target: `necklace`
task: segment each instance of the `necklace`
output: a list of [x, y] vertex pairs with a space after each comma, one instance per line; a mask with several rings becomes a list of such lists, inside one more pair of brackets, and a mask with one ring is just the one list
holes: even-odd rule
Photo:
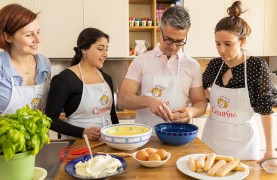
[[29, 69], [29, 65], [28, 67], [25, 71], [25, 68], [20, 67], [18, 64], [17, 66], [24, 74], [29, 75], [30, 74]]
[[26, 68], [23, 68], [18, 64], [14, 62], [12, 63], [15, 65], [16, 69], [20, 70], [23, 74], [28, 75], [30, 74], [30, 64], [28, 64], [28, 66], [26, 70], [24, 69]]

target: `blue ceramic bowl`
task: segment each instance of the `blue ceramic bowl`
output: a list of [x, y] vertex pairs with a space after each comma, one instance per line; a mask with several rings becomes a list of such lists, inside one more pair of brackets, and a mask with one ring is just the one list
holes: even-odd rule
[[180, 145], [184, 145], [193, 141], [196, 136], [198, 132], [198, 127], [192, 124], [174, 123], [163, 123], [159, 124], [156, 124], [154, 128], [156, 133], [158, 137], [162, 142], [166, 144], [180, 146]]

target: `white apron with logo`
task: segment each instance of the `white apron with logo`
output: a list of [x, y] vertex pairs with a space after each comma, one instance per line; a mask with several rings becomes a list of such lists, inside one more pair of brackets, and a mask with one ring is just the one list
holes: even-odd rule
[[[150, 96], [158, 98], [162, 101], [172, 110], [175, 108], [185, 107], [188, 100], [183, 94], [181, 90], [179, 77], [180, 65], [180, 60], [183, 59], [179, 57], [177, 74], [174, 74], [172, 68], [170, 74], [163, 72], [154, 76], [147, 74], [147, 71], [151, 71], [150, 66], [153, 61], [159, 47], [154, 50], [153, 56], [150, 61], [148, 66], [143, 70], [144, 73], [141, 84], [142, 90], [141, 88], [140, 96]], [[144, 124], [149, 126], [153, 129], [156, 124], [165, 122], [164, 120], [150, 111], [149, 108], [147, 108], [136, 110], [136, 122]], [[168, 61], [172, 60], [172, 56]], [[153, 130], [153, 135], [156, 132]]]
[[[81, 76], [83, 83], [83, 91], [81, 100], [79, 105], [76, 111], [68, 117], [68, 123], [82, 128], [101, 127], [111, 124], [111, 118], [110, 114], [112, 106], [113, 99], [112, 98], [112, 94], [111, 90], [109, 86], [102, 76], [100, 72], [97, 70], [100, 76], [103, 80], [104, 82], [103, 83], [91, 84], [85, 84], [82, 73], [81, 68], [79, 63], [79, 68], [81, 75]], [[63, 135], [62, 134], [61, 138], [72, 138], [71, 136]]]
[[43, 83], [38, 85], [19, 86], [15, 86], [14, 83], [13, 77], [11, 78], [12, 86], [12, 92], [9, 104], [5, 110], [2, 114], [11, 114], [15, 113], [17, 109], [21, 108], [24, 106], [29, 105], [31, 109], [38, 109], [44, 112], [45, 110], [46, 103], [50, 86], [50, 83], [48, 79]]
[[218, 154], [221, 155], [226, 155], [238, 158], [242, 160], [255, 160], [259, 159], [259, 152], [260, 150], [258, 128], [256, 123], [254, 119], [254, 112], [250, 102], [248, 89], [247, 82], [247, 66], [245, 55], [244, 57], [245, 88], [234, 89], [221, 87], [215, 84], [216, 80], [223, 65], [222, 63], [221, 67], [215, 79], [211, 89], [210, 98], [210, 106], [211, 110], [210, 115], [207, 120], [205, 124], [202, 137], [202, 141], [204, 142]]

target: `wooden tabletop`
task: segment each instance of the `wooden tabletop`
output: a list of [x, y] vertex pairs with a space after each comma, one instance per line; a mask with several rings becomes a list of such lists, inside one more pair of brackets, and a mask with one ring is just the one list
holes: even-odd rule
[[[126, 170], [122, 173], [109, 179], [114, 180], [130, 180], [134, 179], [149, 180], [156, 179], [165, 180], [169, 179], [174, 180], [194, 179], [182, 173], [182, 172], [177, 169], [176, 162], [178, 159], [189, 154], [200, 153], [209, 153], [214, 152], [209, 147], [197, 138], [189, 144], [181, 146], [172, 146], [163, 144], [156, 136], [153, 136], [148, 143], [139, 149], [142, 149], [147, 147], [151, 147], [159, 149], [162, 148], [170, 152], [171, 153], [171, 157], [168, 162], [164, 165], [159, 167], [154, 168], [150, 168], [144, 167], [137, 163], [132, 157], [128, 157], [124, 158], [127, 162], [127, 166]], [[270, 180], [277, 179], [277, 174], [275, 175], [269, 174], [262, 169], [259, 164], [254, 161], [245, 161], [243, 162], [251, 166], [250, 175], [245, 179], [250, 180], [262, 180], [260, 179]], [[76, 178], [74, 178], [65, 172], [65, 166], [68, 161], [64, 161], [61, 165], [56, 175], [55, 180], [72, 180]], [[94, 149], [93, 152], [122, 152], [122, 151], [111, 148], [107, 145], [103, 145]], [[82, 139], [77, 139], [74, 144], [74, 146], [85, 146], [85, 141]], [[92, 146], [100, 142], [97, 141], [90, 141], [91, 146]], [[138, 149], [132, 151], [128, 151], [129, 154], [138, 150]]]

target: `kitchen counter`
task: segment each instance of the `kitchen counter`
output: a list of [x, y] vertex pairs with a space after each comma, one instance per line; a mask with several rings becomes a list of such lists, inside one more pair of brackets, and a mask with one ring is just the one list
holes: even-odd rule
[[[136, 111], [134, 110], [129, 110], [125, 109], [124, 111], [118, 111], [116, 112], [119, 119], [135, 118], [136, 114]], [[276, 106], [272, 108], [274, 113], [277, 113], [277, 106]], [[209, 115], [209, 110], [210, 110], [208, 106], [206, 113], [205, 114], [206, 116]]]
[[123, 111], [117, 111], [116, 113], [118, 117], [118, 119], [134, 119], [136, 115], [136, 111], [134, 110], [123, 109], [125, 110]]
[[35, 166], [38, 167], [44, 168], [47, 172], [47, 176], [46, 179], [52, 179], [55, 177], [56, 173], [59, 168], [61, 163], [59, 160], [59, 154], [62, 149], [67, 149], [65, 148], [72, 145], [74, 141], [72, 140], [53, 140], [49, 143], [51, 144], [44, 144], [43, 148], [42, 148], [36, 156], [35, 162]]
[[[134, 110], [130, 110], [124, 109], [124, 111], [116, 111], [116, 113], [119, 119], [134, 119], [136, 115], [136, 111]], [[66, 120], [65, 113], [61, 113], [60, 115], [60, 119], [65, 120]]]
[[[190, 179], [194, 179], [179, 171], [176, 165], [176, 161], [180, 158], [187, 155], [197, 153], [210, 153], [214, 151], [197, 138], [189, 144], [182, 146], [172, 146], [163, 144], [156, 136], [153, 136], [148, 143], [141, 148], [150, 147], [156, 148], [158, 149], [163, 148], [171, 153], [171, 157], [168, 162], [164, 165], [160, 167], [154, 168], [147, 168], [140, 165], [131, 157], [125, 158], [127, 165], [127, 169], [122, 173], [109, 179], [113, 180], [134, 179], [148, 180], [155, 179], [164, 179], [162, 180], [170, 179], [179, 180]], [[277, 179], [277, 175], [269, 174], [262, 169], [259, 164], [254, 161], [242, 161], [250, 166], [251, 166], [250, 173], [245, 179], [248, 180], [270, 180]], [[65, 172], [65, 166], [67, 162], [63, 162], [60, 167], [56, 175], [55, 180], [71, 180], [75, 179]], [[93, 149], [94, 152], [123, 152], [112, 148], [106, 145]], [[73, 145], [76, 146], [85, 146], [85, 141], [82, 139], [77, 139]], [[90, 141], [91, 145], [92, 146], [98, 143], [98, 141]], [[131, 153], [134, 151], [130, 151], [127, 153]]]

